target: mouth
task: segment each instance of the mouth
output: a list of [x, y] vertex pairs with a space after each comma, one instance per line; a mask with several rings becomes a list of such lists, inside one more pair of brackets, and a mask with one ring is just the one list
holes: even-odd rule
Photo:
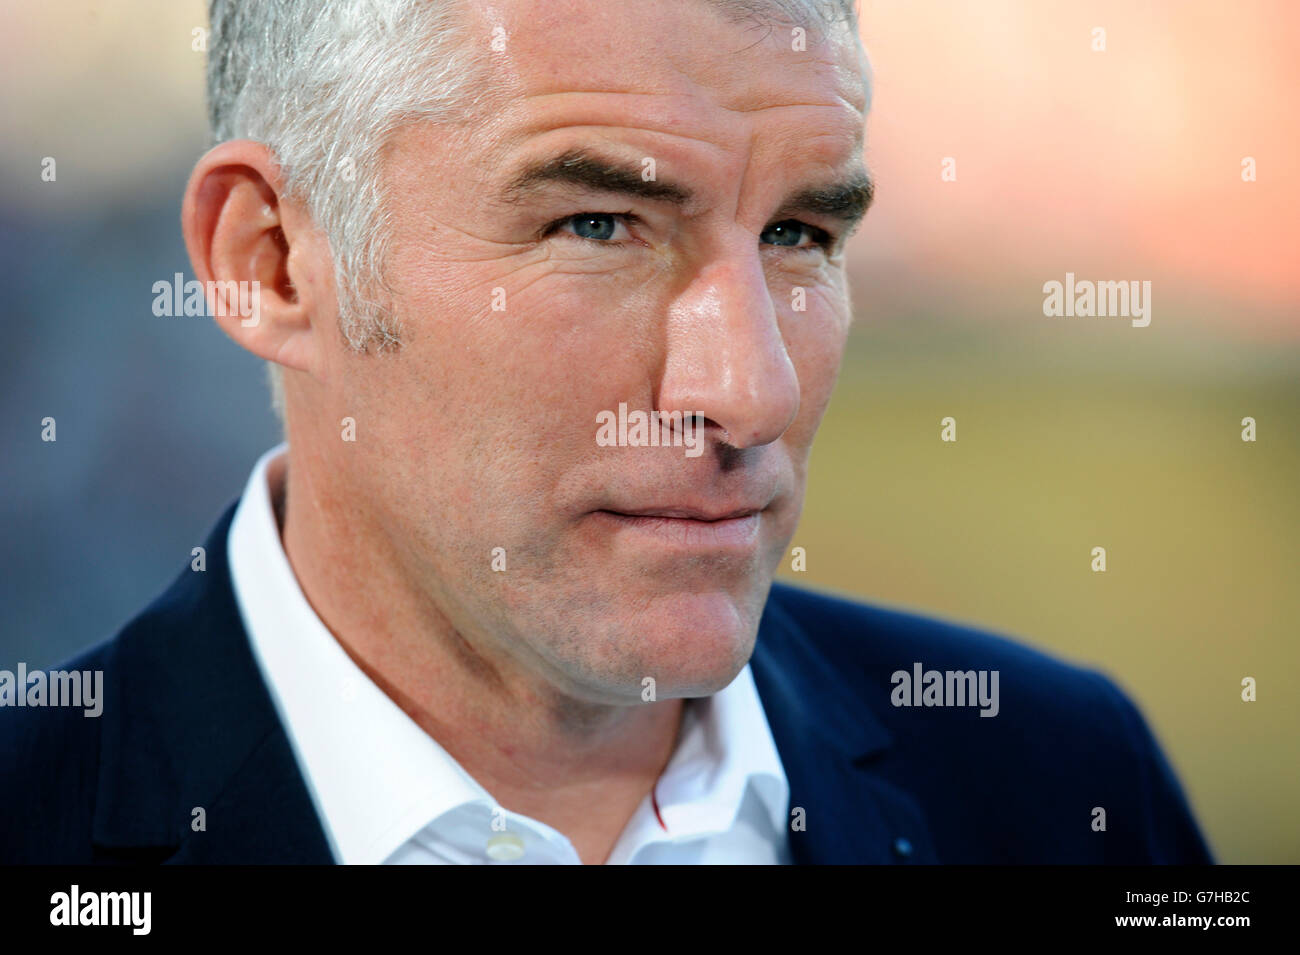
[[592, 516], [610, 530], [638, 537], [645, 542], [691, 551], [745, 553], [753, 552], [758, 542], [764, 507], [741, 507], [731, 508], [666, 507], [628, 511], [605, 509], [592, 512]]

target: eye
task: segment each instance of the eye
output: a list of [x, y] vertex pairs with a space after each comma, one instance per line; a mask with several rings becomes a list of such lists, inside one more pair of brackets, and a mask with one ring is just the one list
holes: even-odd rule
[[547, 234], [562, 231], [582, 239], [601, 243], [625, 240], [631, 237], [623, 220], [627, 217], [619, 214], [584, 212], [559, 220], [548, 227]]
[[782, 220], [768, 226], [760, 235], [760, 241], [769, 245], [788, 248], [811, 248], [815, 246], [827, 249], [833, 241], [831, 236], [826, 231], [796, 220]]

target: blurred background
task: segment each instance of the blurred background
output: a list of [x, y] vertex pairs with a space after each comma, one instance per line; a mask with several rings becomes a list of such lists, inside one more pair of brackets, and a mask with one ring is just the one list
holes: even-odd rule
[[[1122, 2], [872, 0], [861, 5], [863, 35], [876, 72], [868, 157], [879, 184], [876, 204], [851, 249], [856, 324], [841, 381], [816, 447], [804, 520], [793, 544], [807, 549], [807, 570], [788, 579], [986, 627], [1112, 674], [1137, 700], [1178, 769], [1220, 861], [1300, 863], [1300, 539], [1300, 111], [1300, 5], [1283, 0]], [[190, 271], [179, 232], [179, 201], [190, 167], [206, 146], [201, 53], [191, 47], [206, 19], [202, 0], [61, 0], [51, 6], [6, 0], [0, 3], [0, 296], [5, 344], [0, 365], [0, 668], [51, 666], [115, 631], [180, 571], [223, 507], [241, 491], [254, 460], [279, 438], [260, 363], [231, 345], [208, 319], [154, 317], [152, 283]], [[1127, 319], [1044, 317], [1044, 282], [1078, 279], [1151, 281], [1151, 325], [1134, 329]], [[954, 417], [958, 441], [940, 441], [940, 419]], [[40, 441], [41, 419], [55, 417], [58, 441]], [[1258, 680], [1258, 702], [1241, 701], [1245, 676]], [[1107, 548], [1107, 572], [1090, 570], [1095, 546]], [[1245, 416], [1257, 420], [1257, 442], [1240, 439]], [[56, 159], [56, 181], [41, 180], [44, 158]], [[1254, 159], [1256, 181], [1242, 180], [1244, 158]]]

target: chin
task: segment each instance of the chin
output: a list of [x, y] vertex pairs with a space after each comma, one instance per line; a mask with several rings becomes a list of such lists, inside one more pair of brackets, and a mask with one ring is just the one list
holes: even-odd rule
[[679, 593], [653, 599], [630, 621], [623, 622], [621, 648], [631, 651], [618, 669], [626, 674], [631, 662], [637, 688], [645, 677], [655, 678], [656, 699], [705, 696], [721, 690], [732, 681], [748, 661], [753, 649], [762, 602], [747, 594], [742, 597], [723, 591], [696, 593]]

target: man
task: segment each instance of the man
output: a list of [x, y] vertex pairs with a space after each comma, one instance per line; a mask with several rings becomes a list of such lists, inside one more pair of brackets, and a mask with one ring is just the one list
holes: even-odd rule
[[842, 249], [873, 194], [861, 157], [869, 72], [848, 7], [805, 0], [502, 0], [489, 6], [451, 0], [213, 0], [209, 91], [216, 146], [197, 163], [183, 202], [183, 231], [195, 273], [222, 306], [249, 288], [255, 309], [213, 308], [226, 333], [275, 367], [288, 445], [267, 454], [193, 563], [154, 606], [74, 666], [105, 673], [102, 719], [67, 710], [7, 708], [0, 720], [0, 857], [21, 861], [476, 863], [1208, 862], [1208, 853], [1172, 773], [1135, 708], [1106, 680], [990, 635], [771, 584], [798, 522], [810, 445], [831, 393], [851, 320]]

